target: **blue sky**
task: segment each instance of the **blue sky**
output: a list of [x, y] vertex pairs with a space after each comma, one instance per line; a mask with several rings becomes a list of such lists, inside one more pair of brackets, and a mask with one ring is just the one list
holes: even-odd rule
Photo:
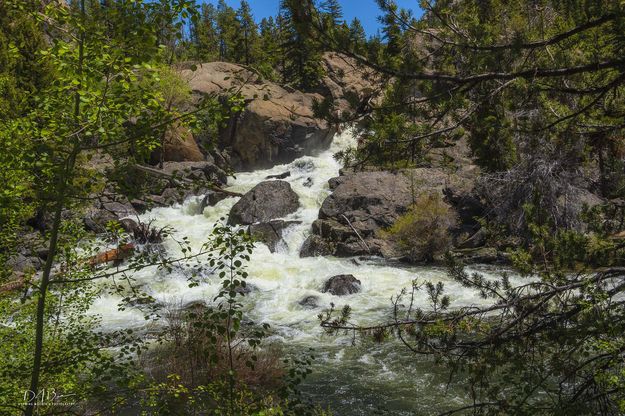
[[[378, 8], [374, 0], [340, 0], [342, 6], [345, 19], [349, 22], [356, 16], [360, 19], [368, 35], [374, 35], [377, 31], [380, 25], [377, 21], [377, 17], [380, 13]], [[250, 4], [257, 22], [264, 17], [277, 15], [279, 0], [247, 0]], [[399, 7], [412, 10], [414, 15], [418, 17], [421, 13], [418, 4], [418, 0], [395, 0]], [[231, 7], [238, 8], [241, 0], [225, 0]], [[205, 2], [216, 4], [218, 0], [202, 0]]]

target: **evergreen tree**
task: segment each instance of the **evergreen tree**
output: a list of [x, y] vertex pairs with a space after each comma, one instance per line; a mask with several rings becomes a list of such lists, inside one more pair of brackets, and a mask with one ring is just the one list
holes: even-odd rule
[[37, 62], [36, 57], [38, 52], [46, 47], [41, 23], [32, 16], [42, 8], [39, 2], [30, 0], [20, 3], [20, 8], [15, 7], [13, 2], [0, 2], [0, 119], [16, 115], [27, 105], [35, 92], [44, 86], [49, 78], [49, 70], [46, 64]]
[[256, 65], [260, 72], [266, 77], [272, 80], [276, 80], [276, 72], [279, 68], [281, 61], [280, 32], [276, 23], [273, 17], [269, 16], [268, 18], [263, 18], [260, 23], [259, 52], [259, 59]]
[[237, 12], [237, 18], [238, 24], [236, 50], [236, 56], [235, 61], [249, 65], [255, 62], [257, 57], [258, 40], [258, 28], [254, 20], [249, 4], [246, 0], [242, 0], [239, 8]]
[[336, 28], [340, 25], [343, 18], [343, 13], [342, 8], [338, 0], [325, 0], [321, 2], [319, 9], [322, 11], [322, 15], [326, 24], [326, 29], [332, 30]]
[[308, 4], [304, 4], [295, 0], [281, 0], [281, 13], [283, 25], [282, 29], [284, 38], [283, 49], [285, 60], [282, 72], [284, 81], [304, 90], [309, 90], [318, 86], [323, 75], [323, 68], [321, 64], [321, 47], [311, 28], [310, 24], [316, 16], [311, 16], [310, 13], [315, 13], [315, 9]]
[[217, 13], [216, 17], [219, 51], [219, 59], [223, 61], [234, 61], [236, 51], [238, 24], [236, 11], [231, 7], [226, 4], [225, 0], [219, 0], [217, 8]]
[[202, 4], [198, 19], [192, 24], [191, 31], [192, 40], [195, 58], [204, 61], [211, 61], [219, 58], [219, 39], [216, 24], [216, 9], [211, 3]]
[[366, 46], [367, 42], [366, 35], [365, 31], [359, 19], [355, 17], [351, 22], [349, 26], [349, 43], [351, 48], [356, 54], [364, 55], [366, 51]]
[[397, 17], [398, 13], [398, 6], [394, 3], [388, 3], [384, 0], [377, 0], [381, 7], [385, 8], [388, 10], [379, 20], [382, 25], [382, 31], [383, 37], [386, 42], [385, 54], [390, 59], [397, 57], [401, 54], [402, 44], [402, 32], [400, 24]]

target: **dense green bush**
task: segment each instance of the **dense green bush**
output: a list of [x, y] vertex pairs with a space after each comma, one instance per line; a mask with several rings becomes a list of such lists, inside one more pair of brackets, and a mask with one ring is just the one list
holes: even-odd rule
[[418, 196], [410, 209], [393, 224], [386, 232], [387, 236], [397, 243], [398, 247], [413, 262], [432, 261], [436, 255], [444, 253], [450, 246], [451, 240], [449, 229], [455, 225], [457, 221], [456, 215], [444, 201], [439, 193], [426, 193]]

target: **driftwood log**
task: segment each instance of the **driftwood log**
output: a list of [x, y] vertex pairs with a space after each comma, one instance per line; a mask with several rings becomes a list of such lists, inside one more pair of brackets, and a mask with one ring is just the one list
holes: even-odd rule
[[[132, 256], [136, 246], [132, 243], [127, 243], [113, 249], [111, 249], [88, 258], [85, 263], [93, 267], [102, 264], [114, 261], [120, 261], [128, 258]], [[22, 275], [16, 279], [0, 285], [0, 293], [5, 293], [17, 290], [23, 289], [27, 283], [26, 276]]]

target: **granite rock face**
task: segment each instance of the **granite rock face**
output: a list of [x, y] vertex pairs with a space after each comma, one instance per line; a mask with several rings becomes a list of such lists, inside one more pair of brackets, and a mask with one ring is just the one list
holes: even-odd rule
[[240, 92], [245, 101], [244, 109], [230, 118], [228, 126], [220, 132], [219, 147], [229, 151], [233, 168], [240, 170], [248, 170], [271, 167], [277, 164], [288, 163], [297, 158], [329, 146], [335, 131], [323, 121], [315, 118], [313, 112], [314, 100], [321, 101], [323, 97], [319, 94], [303, 93], [261, 78], [258, 74], [252, 72], [238, 65], [224, 62], [213, 62], [199, 65], [195, 71], [183, 70], [181, 75], [189, 82], [198, 103], [205, 96], [222, 94], [234, 88]]

